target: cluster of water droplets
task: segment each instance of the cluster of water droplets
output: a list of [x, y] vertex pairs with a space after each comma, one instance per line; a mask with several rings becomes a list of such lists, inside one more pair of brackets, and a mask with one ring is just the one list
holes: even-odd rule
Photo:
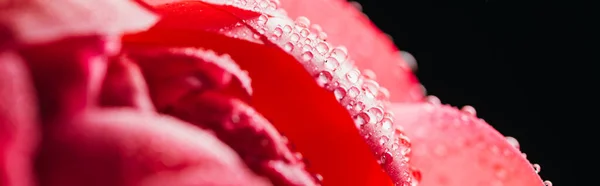
[[[509, 143], [515, 148], [518, 150], [520, 150], [520, 145], [518, 141], [513, 137], [507, 136], [506, 138]], [[539, 174], [540, 170], [541, 172], [541, 167], [539, 164], [535, 163], [531, 165], [532, 166], [535, 172]], [[543, 182], [545, 185], [546, 186], [553, 186], [552, 182], [548, 180], [546, 180]], [[528, 156], [524, 153], [522, 153], [522, 156], [525, 158]]]
[[332, 46], [326, 41], [327, 35], [319, 25], [310, 23], [309, 19], [305, 17], [299, 17], [293, 21], [283, 17], [268, 15], [261, 15], [257, 19], [246, 22], [251, 26], [268, 41], [275, 44], [296, 58], [315, 79], [319, 85], [332, 92], [335, 97], [349, 112], [366, 140], [373, 149], [381, 164], [395, 180], [397, 186], [410, 186], [414, 176], [408, 171], [408, 160], [407, 156], [410, 151], [410, 141], [399, 129], [395, 129], [393, 122], [393, 114], [385, 110], [384, 104], [388, 103], [389, 91], [378, 84], [375, 80], [374, 73], [367, 70], [362, 73], [354, 66], [354, 62], [349, 58], [347, 49], [342, 46]]

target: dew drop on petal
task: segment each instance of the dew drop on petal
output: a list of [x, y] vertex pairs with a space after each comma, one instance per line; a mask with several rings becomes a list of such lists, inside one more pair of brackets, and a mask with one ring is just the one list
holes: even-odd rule
[[392, 120], [390, 119], [392, 118], [383, 118], [381, 121], [382, 129], [385, 131], [387, 131], [391, 129], [393, 124]]
[[351, 83], [356, 83], [358, 80], [360, 76], [360, 72], [357, 70], [353, 70], [349, 71], [346, 75], [346, 79]]
[[349, 3], [359, 11], [362, 11], [363, 9], [361, 4], [355, 1], [352, 1]]
[[266, 25], [267, 21], [268, 21], [268, 17], [266, 15], [263, 15], [259, 16], [259, 17], [257, 21], [258, 24], [262, 26], [262, 25]]
[[285, 25], [282, 30], [283, 32], [287, 34], [290, 33], [291, 33], [292, 29], [293, 28], [289, 25]]
[[312, 60], [314, 56], [313, 56], [312, 52], [308, 51], [307, 51], [303, 53], [302, 56], [301, 55], [303, 61], [308, 61]]
[[331, 53], [331, 57], [332, 57], [338, 60], [339, 61], [345, 61], [348, 56], [348, 53], [346, 48], [342, 46], [339, 46], [334, 48]]
[[465, 107], [464, 105], [461, 109], [461, 111], [467, 114], [475, 116], [476, 114], [476, 109], [474, 107], [467, 105]]
[[376, 79], [376, 75], [375, 72], [369, 69], [364, 69], [362, 75], [363, 73], [363, 76], [367, 79], [374, 80]]
[[354, 121], [356, 125], [356, 126], [360, 127], [364, 125], [365, 124], [369, 123], [371, 118], [370, 117], [368, 114], [363, 112], [364, 113], [360, 113], [355, 116], [354, 117]]
[[427, 96], [427, 98], [426, 99], [428, 103], [435, 105], [439, 105], [441, 104], [441, 100], [438, 97], [434, 96]]
[[320, 86], [324, 86], [332, 81], [333, 77], [330, 72], [325, 71], [321, 71], [317, 76], [317, 82]]
[[541, 171], [541, 166], [538, 164], [534, 164], [532, 165], [533, 167], [535, 172], [538, 173]]
[[347, 93], [350, 98], [354, 98], [360, 94], [360, 90], [356, 87], [353, 87], [349, 88]]
[[339, 63], [337, 59], [333, 58], [329, 57], [331, 58], [327, 58], [324, 63], [324, 67], [328, 70], [333, 70], [339, 66]]
[[327, 53], [328, 51], [329, 53], [329, 45], [328, 47], [327, 43], [323, 42], [321, 42], [317, 44], [316, 49], [318, 53], [323, 55]]
[[367, 111], [373, 116], [374, 116], [375, 121], [380, 121], [383, 117], [383, 110], [381, 108], [377, 107], [372, 107], [374, 108], [371, 108]]
[[286, 52], [290, 52], [292, 51], [294, 47], [293, 44], [288, 42], [289, 43], [284, 44], [283, 48]]
[[323, 176], [319, 174], [315, 174], [315, 176], [314, 176], [316, 181], [317, 181], [318, 184], [321, 184], [323, 181]]
[[545, 182], [544, 180], [544, 185], [547, 186], [553, 186], [552, 182], [548, 180], [546, 180]]
[[383, 145], [389, 141], [389, 138], [385, 136], [382, 136], [379, 140], [379, 144], [382, 145]]
[[292, 33], [290, 37], [290, 41], [295, 43], [299, 41], [300, 37], [298, 34], [294, 33]]
[[381, 164], [389, 164], [393, 161], [393, 157], [391, 153], [389, 152], [384, 152], [381, 156], [380, 160]]
[[346, 90], [340, 87], [339, 87], [335, 89], [334, 88], [334, 92], [333, 90], [335, 98], [339, 101], [343, 98], [344, 98], [346, 94]]
[[309, 24], [310, 26], [310, 21], [307, 17], [301, 16], [297, 18], [294, 22], [296, 26], [303, 28], [308, 28]]
[[300, 31], [300, 35], [303, 37], [309, 37], [307, 36], [311, 33], [307, 30], [309, 29], [303, 29]]
[[511, 144], [514, 148], [519, 149], [520, 149], [520, 145], [518, 141], [518, 140], [513, 137], [507, 136], [506, 139], [510, 145]]
[[273, 34], [275, 36], [278, 38], [282, 36], [283, 32], [284, 32], [282, 28], [278, 27], [274, 29]]

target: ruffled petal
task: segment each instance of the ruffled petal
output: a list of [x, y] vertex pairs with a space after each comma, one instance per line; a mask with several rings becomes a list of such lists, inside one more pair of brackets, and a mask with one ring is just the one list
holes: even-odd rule
[[[124, 38], [128, 45], [189, 46], [213, 49], [219, 53], [228, 54], [239, 64], [241, 68], [248, 71], [253, 83], [254, 93], [251, 100], [254, 107], [274, 124], [276, 128], [287, 136], [311, 163], [310, 169], [324, 176], [324, 184], [343, 185], [380, 185], [391, 184], [389, 177], [381, 173], [378, 162], [382, 164], [394, 181], [399, 184], [407, 184], [411, 180], [405, 157], [393, 146], [403, 146], [388, 126], [392, 123], [390, 113], [385, 110], [385, 94], [379, 94], [380, 88], [376, 82], [364, 78], [349, 59], [343, 48], [321, 48], [319, 44], [331, 45], [319, 39], [300, 23], [296, 25], [267, 2], [267, 4], [251, 1], [246, 4], [236, 4], [232, 1], [210, 4], [215, 8], [211, 9], [200, 1], [185, 1], [173, 3], [168, 3], [155, 7], [165, 18], [161, 21], [179, 25], [175, 30], [160, 23], [149, 31]], [[191, 25], [189, 30], [183, 29], [195, 18], [205, 15], [215, 15], [211, 11], [224, 11], [237, 17], [242, 25], [250, 28], [265, 44], [245, 41], [211, 30], [203, 30]], [[236, 15], [244, 10], [254, 10], [267, 12], [252, 19]], [[367, 143], [375, 153], [375, 157], [369, 152], [363, 138], [368, 136]], [[355, 118], [362, 132], [358, 132], [351, 117]], [[322, 90], [319, 86], [326, 88], [329, 92]], [[336, 99], [342, 103], [336, 103]]]

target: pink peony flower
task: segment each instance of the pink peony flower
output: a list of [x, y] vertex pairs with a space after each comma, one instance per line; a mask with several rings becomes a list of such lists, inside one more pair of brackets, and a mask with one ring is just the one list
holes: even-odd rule
[[475, 115], [472, 107], [460, 109], [440, 104], [436, 97], [425, 98], [419, 83], [392, 43], [345, 0], [185, 0], [146, 0], [138, 1], [116, 0], [93, 1], [79, 0], [9, 0], [0, 4], [0, 184], [10, 186], [55, 185], [59, 186], [153, 185], [309, 185], [369, 186], [376, 185], [464, 186], [499, 185], [521, 186], [546, 185], [516, 146]]

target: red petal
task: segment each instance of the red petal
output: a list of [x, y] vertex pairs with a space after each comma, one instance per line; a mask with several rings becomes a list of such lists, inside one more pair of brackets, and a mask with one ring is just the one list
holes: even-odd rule
[[161, 48], [155, 49], [139, 48], [129, 49], [129, 57], [138, 63], [143, 70], [146, 80], [150, 85], [150, 90], [153, 102], [159, 110], [163, 109], [179, 100], [184, 96], [191, 94], [197, 94], [207, 90], [217, 91], [240, 98], [247, 101], [252, 93], [251, 81], [246, 72], [240, 69], [236, 63], [232, 61], [230, 57], [225, 55], [221, 56], [216, 55], [214, 52], [191, 48], [177, 48], [167, 49]]
[[36, 119], [37, 118], [34, 95], [34, 91], [29, 77], [30, 75], [23, 61], [18, 57], [16, 53], [8, 51], [0, 51], [0, 185], [7, 186], [32, 186], [34, 183], [33, 171], [31, 169], [32, 165], [33, 153], [38, 135]]
[[130, 61], [124, 57], [112, 59], [108, 67], [100, 96], [100, 105], [102, 106], [123, 107], [121, 106], [132, 107], [147, 111], [153, 111], [154, 107], [148, 95], [146, 83], [138, 67]]
[[243, 158], [247, 165], [259, 174], [268, 176], [275, 185], [293, 185], [304, 186], [317, 185], [312, 176], [305, 171], [303, 162], [295, 157], [293, 153], [288, 148], [286, 143], [274, 127], [264, 118], [250, 107], [238, 100], [210, 91], [198, 95], [186, 97], [175, 104], [172, 107], [167, 113], [197, 125], [211, 130], [223, 141], [235, 150]]
[[407, 101], [411, 102], [424, 100], [423, 94], [421, 86], [412, 72], [411, 67], [402, 59], [401, 54], [390, 39], [383, 33], [361, 12], [345, 0], [280, 0], [282, 8], [286, 10], [290, 17], [296, 17], [305, 16], [313, 22], [312, 29], [316, 31], [322, 30], [327, 33], [327, 41], [337, 45], [345, 45], [359, 68], [364, 70], [369, 69], [376, 74], [378, 82], [389, 90], [391, 101], [398, 102], [403, 102]]
[[264, 186], [271, 185], [262, 178], [253, 175], [235, 153], [209, 133], [181, 121], [163, 116], [150, 114], [128, 109], [112, 109], [108, 110], [89, 110], [77, 116], [72, 120], [65, 120], [54, 123], [45, 123], [49, 127], [45, 130], [44, 141], [37, 164], [39, 182], [51, 186], [74, 186], [83, 185], [96, 186], [119, 185], [144, 185], [153, 186], [176, 185], [251, 185]]
[[488, 124], [471, 113], [459, 110], [453, 107], [424, 103], [419, 104], [397, 104], [393, 106], [396, 118], [404, 129], [412, 141], [411, 164], [420, 170], [422, 174], [422, 179], [418, 186], [471, 186], [494, 185], [525, 186], [544, 186], [540, 178], [536, 173], [530, 163], [523, 157], [521, 153], [508, 142], [505, 137], [495, 130]]
[[107, 62], [104, 56], [106, 52], [106, 40], [98, 37], [82, 37], [80, 38], [71, 38], [41, 45], [34, 45], [20, 50], [20, 53], [29, 66], [37, 92], [42, 119], [54, 119], [54, 117], [70, 116], [95, 103], [100, 90]]
[[[378, 130], [390, 119], [383, 109], [383, 102], [375, 98], [379, 87], [376, 82], [364, 79], [356, 74], [356, 69], [350, 61], [344, 57], [342, 48], [326, 51], [324, 55], [320, 54], [321, 48], [317, 48], [319, 42], [315, 34], [303, 29], [283, 26], [292, 22], [288, 18], [273, 13], [269, 16], [262, 15], [254, 19], [246, 19], [239, 24], [245, 24], [258, 33], [265, 33], [261, 36], [268, 45], [261, 45], [224, 37], [219, 34], [211, 34], [210, 30], [197, 30], [198, 26], [190, 26], [189, 30], [182, 29], [204, 14], [213, 15], [212, 11], [226, 11], [233, 15], [240, 10], [230, 6], [217, 6], [213, 9], [208, 9], [202, 2], [188, 1], [157, 7], [165, 17], [162, 21], [180, 25], [174, 29], [158, 25], [149, 32], [125, 38], [131, 43], [154, 45], [193, 46], [209, 48], [222, 53], [228, 53], [243, 69], [248, 70], [253, 81], [254, 94], [252, 104], [281, 131], [286, 134], [312, 163], [311, 169], [323, 174], [325, 184], [340, 185], [384, 185], [390, 183], [369, 153], [348, 114], [335, 100], [335, 96], [318, 88], [310, 76], [316, 77], [320, 84], [337, 93], [343, 104], [356, 118], [372, 122], [364, 127], [363, 134], [371, 136], [368, 142], [377, 155], [377, 159], [384, 158], [384, 166], [395, 182], [401, 184], [409, 182], [406, 160], [392, 148], [397, 141], [392, 131]], [[336, 61], [340, 62], [337, 70], [326, 70]], [[297, 62], [301, 61], [312, 75], [308, 75]], [[357, 101], [361, 102], [361, 109], [354, 109]], [[260, 10], [262, 4], [258, 3], [256, 8]], [[297, 46], [298, 41], [307, 44]], [[283, 33], [291, 29], [294, 33]], [[304, 36], [310, 37], [309, 44]], [[269, 44], [277, 44], [278, 48]], [[310, 54], [302, 49], [310, 50]], [[324, 62], [328, 58], [329, 63]]]
[[61, 39], [72, 36], [76, 37], [80, 36], [103, 35], [119, 35], [125, 32], [132, 32], [144, 30], [153, 25], [158, 18], [137, 4], [126, 0], [109, 0], [95, 1], [73, 0], [4, 0], [0, 9], [0, 25], [9, 29], [15, 40], [19, 43], [26, 43], [31, 44], [51, 41]]

